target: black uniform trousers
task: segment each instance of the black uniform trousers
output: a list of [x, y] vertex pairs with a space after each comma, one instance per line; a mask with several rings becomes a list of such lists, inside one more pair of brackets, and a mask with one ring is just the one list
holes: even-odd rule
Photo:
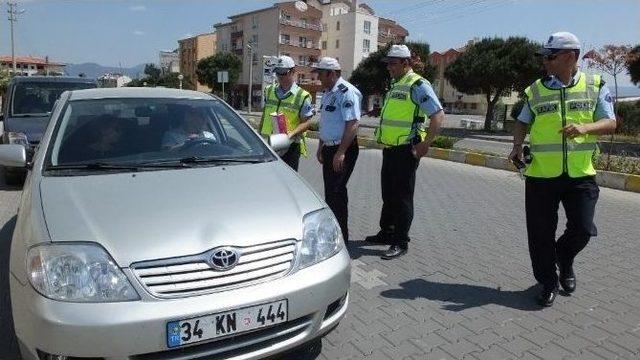
[[348, 200], [347, 183], [352, 173], [359, 154], [359, 149], [356, 138], [346, 151], [343, 167], [343, 171], [339, 172], [334, 171], [333, 166], [333, 159], [340, 145], [330, 146], [323, 146], [322, 150], [323, 166], [322, 165], [325, 196], [325, 200], [336, 217], [340, 226], [345, 242], [349, 240], [348, 223]]
[[406, 246], [410, 239], [408, 234], [414, 215], [414, 193], [416, 173], [420, 160], [414, 157], [411, 151], [413, 146], [407, 144], [383, 149], [383, 160], [381, 174], [381, 186], [383, 203], [380, 220], [381, 232], [387, 235], [388, 245], [395, 245]]
[[[535, 279], [547, 289], [553, 289], [558, 287], [558, 276], [556, 272], [556, 264], [563, 266], [572, 266], [574, 258], [587, 244], [590, 238], [597, 235], [597, 230], [593, 221], [596, 205], [599, 195], [599, 190], [594, 177], [572, 178], [565, 175], [555, 178], [546, 179], [527, 177], [525, 188], [525, 203], [529, 250]], [[556, 233], [558, 218], [559, 203], [563, 205], [567, 219], [566, 229], [556, 242]]]
[[300, 148], [301, 144], [295, 142], [290, 145], [288, 150], [280, 158], [286, 163], [293, 169], [296, 171], [298, 171], [300, 156], [301, 156], [300, 152]]

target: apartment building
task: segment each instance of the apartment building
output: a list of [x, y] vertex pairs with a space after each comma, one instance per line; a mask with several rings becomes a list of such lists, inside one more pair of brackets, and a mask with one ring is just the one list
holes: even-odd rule
[[367, 4], [347, 0], [326, 2], [321, 3], [316, 0], [312, 0], [307, 3], [317, 6], [322, 10], [323, 28], [321, 43], [322, 55], [336, 58], [341, 64], [343, 77], [347, 80], [360, 62], [378, 49], [378, 41], [379, 19]]
[[[180, 60], [180, 73], [191, 80], [195, 86], [192, 87], [192, 90], [207, 92], [212, 91], [208, 86], [198, 83], [196, 74], [197, 64], [201, 59], [214, 55], [217, 47], [217, 34], [213, 32], [198, 35], [177, 41], [179, 45], [178, 49]], [[185, 88], [189, 88], [189, 84], [186, 84]]]
[[[432, 85], [444, 108], [454, 113], [461, 113], [468, 114], [485, 115], [487, 110], [487, 103], [486, 96], [482, 94], [471, 95], [463, 93], [454, 88], [449, 81], [445, 79], [444, 74], [447, 67], [450, 64], [465, 51], [466, 47], [474, 43], [475, 40], [470, 40], [466, 45], [460, 48], [456, 49], [451, 48], [441, 52], [436, 51], [430, 54], [430, 63], [436, 67], [436, 77]], [[513, 92], [508, 96], [502, 97], [499, 101], [504, 105], [510, 107], [518, 101], [518, 92]]]
[[383, 48], [390, 43], [394, 44], [401, 43], [405, 42], [406, 38], [409, 34], [407, 30], [393, 20], [381, 17], [378, 20], [378, 49]]
[[256, 105], [260, 103], [262, 95], [263, 83], [262, 62], [264, 56], [273, 56], [286, 55], [292, 57], [297, 65], [297, 83], [307, 90], [313, 93], [317, 92], [319, 88], [319, 83], [311, 73], [312, 65], [317, 62], [321, 54], [319, 43], [322, 32], [322, 12], [315, 7], [301, 5], [298, 1], [298, 8], [295, 1], [277, 3], [270, 7], [235, 15], [229, 16], [230, 22], [213, 25], [218, 35], [218, 46], [217, 51], [234, 53], [243, 59], [243, 66], [238, 85], [231, 92], [231, 100], [234, 107], [246, 107], [249, 82], [249, 74], [252, 73], [252, 104]]
[[178, 49], [171, 51], [159, 51], [159, 63], [162, 70], [172, 73], [180, 73], [180, 54], [178, 53]]
[[[50, 61], [48, 57], [40, 58], [29, 56], [15, 56], [16, 64], [16, 75], [24, 76], [45, 75], [64, 75], [64, 69], [66, 64]], [[11, 55], [0, 55], [0, 69], [13, 73], [13, 60]]]

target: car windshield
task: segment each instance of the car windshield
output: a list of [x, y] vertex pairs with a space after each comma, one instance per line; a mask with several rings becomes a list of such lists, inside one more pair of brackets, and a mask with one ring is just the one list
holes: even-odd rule
[[17, 117], [21, 116], [40, 115], [45, 115], [51, 111], [55, 102], [64, 91], [93, 88], [97, 85], [89, 82], [63, 82], [57, 81], [55, 82], [23, 82], [16, 84], [13, 93], [12, 100], [11, 115]]
[[46, 169], [81, 169], [84, 165], [88, 169], [128, 169], [132, 167], [193, 166], [202, 164], [257, 162], [270, 161], [276, 159], [267, 147], [242, 119], [225, 104], [217, 99], [128, 98], [124, 99], [106, 99], [70, 101], [64, 110], [52, 136], [46, 162]]

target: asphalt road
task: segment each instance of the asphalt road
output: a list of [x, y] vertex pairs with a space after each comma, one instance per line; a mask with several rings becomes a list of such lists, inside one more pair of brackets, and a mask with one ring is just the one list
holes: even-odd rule
[[[351, 248], [353, 261], [349, 312], [338, 328], [324, 339], [320, 359], [640, 359], [640, 245], [638, 241], [640, 212], [640, 194], [601, 188], [596, 217], [599, 233], [575, 261], [579, 289], [570, 296], [560, 296], [553, 307], [542, 310], [532, 301], [536, 291], [530, 269], [525, 232], [523, 194], [524, 184], [515, 173], [433, 159], [423, 159], [418, 170], [415, 203], [415, 216], [409, 254], [395, 261], [383, 261], [378, 257], [385, 247], [364, 245], [362, 238], [376, 232], [381, 204], [379, 178], [381, 150], [361, 149], [356, 168], [349, 184]], [[19, 190], [0, 185], [0, 226], [14, 215], [20, 195]], [[313, 156], [301, 161], [301, 175], [322, 195], [321, 170]], [[563, 230], [565, 220], [561, 215], [558, 232]], [[315, 141], [311, 140], [311, 154], [315, 154]]]

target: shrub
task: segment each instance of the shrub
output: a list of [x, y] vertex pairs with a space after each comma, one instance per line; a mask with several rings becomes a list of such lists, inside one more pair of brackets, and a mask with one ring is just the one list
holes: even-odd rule
[[442, 136], [437, 136], [434, 140], [432, 144], [433, 147], [441, 148], [446, 149], [451, 149], [453, 146], [459, 139], [454, 137]]
[[616, 105], [616, 116], [618, 120], [618, 127], [616, 132], [627, 135], [631, 135], [634, 136], [640, 134], [640, 101], [634, 103], [632, 102], [618, 102]]

